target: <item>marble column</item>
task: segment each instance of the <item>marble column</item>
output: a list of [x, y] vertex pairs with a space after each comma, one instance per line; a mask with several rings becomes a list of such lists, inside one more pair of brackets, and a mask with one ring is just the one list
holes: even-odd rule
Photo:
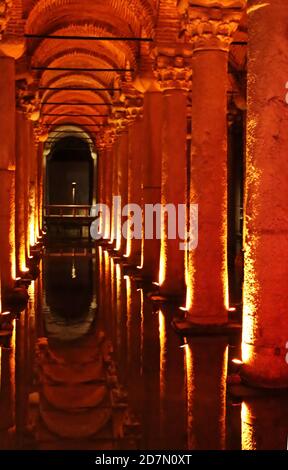
[[4, 56], [0, 56], [0, 123], [1, 135], [0, 158], [0, 245], [0, 261], [1, 287], [2, 295], [8, 290], [13, 287], [15, 275], [15, 174], [15, 123], [16, 119], [15, 102], [15, 62], [14, 58]]
[[181, 245], [184, 241], [179, 235], [179, 225], [185, 226], [186, 220], [180, 221], [179, 216], [179, 205], [182, 205], [184, 217], [186, 212], [185, 208], [187, 201], [186, 195], [187, 181], [186, 143], [187, 139], [187, 93], [191, 85], [190, 79], [191, 71], [184, 58], [180, 56], [169, 58], [159, 56], [157, 66], [157, 73], [163, 95], [162, 155], [161, 176], [161, 203], [162, 207], [161, 228], [161, 239], [159, 281], [160, 290], [161, 294], [169, 296], [184, 296], [185, 288], [185, 251]]
[[[144, 138], [144, 130], [142, 117], [138, 117], [129, 127], [128, 131], [129, 135], [128, 160], [128, 205], [136, 205], [141, 209], [142, 199], [142, 189], [141, 185], [142, 181], [143, 149], [145, 145]], [[133, 226], [128, 229], [127, 248], [126, 254], [130, 263], [135, 266], [141, 266], [142, 232], [142, 215], [141, 213], [139, 219], [140, 231], [139, 235], [135, 233], [138, 229], [138, 227]], [[137, 213], [133, 211], [132, 216], [137, 217]]]
[[248, 47], [248, 88], [246, 166], [244, 221], [244, 279], [242, 357], [244, 362], [243, 375], [247, 381], [258, 386], [277, 388], [288, 387], [288, 357], [287, 353], [288, 341], [287, 307], [288, 299], [287, 285], [288, 263], [288, 220], [287, 205], [288, 183], [288, 163], [287, 159], [288, 139], [286, 122], [288, 117], [287, 96], [285, 101], [285, 86], [287, 89], [287, 68], [288, 52], [286, 47], [288, 12], [287, 6], [281, 0], [265, 3], [260, 9], [257, 1], [250, 1], [251, 10], [248, 19], [249, 42]]
[[[142, 195], [143, 211], [147, 204], [155, 205], [161, 203], [161, 159], [162, 153], [161, 146], [163, 115], [163, 94], [155, 86], [155, 90], [150, 88], [144, 95], [143, 114], [143, 129], [145, 141], [143, 148], [142, 185]], [[160, 238], [156, 238], [155, 227], [152, 239], [144, 235], [142, 245], [142, 273], [145, 278], [155, 281], [157, 281], [159, 277], [160, 249]], [[145, 221], [145, 210], [144, 212], [144, 223]]]
[[228, 318], [227, 311], [229, 307], [227, 263], [227, 101], [228, 79], [228, 54], [231, 41], [242, 13], [242, 9], [225, 8], [225, 1], [222, 9], [200, 6], [198, 1], [181, 2], [188, 4], [186, 31], [194, 46], [192, 62], [193, 77], [192, 100], [192, 136], [190, 192], [190, 203], [198, 205], [198, 246], [190, 251], [187, 278], [187, 319], [193, 323], [211, 325], [225, 324]]

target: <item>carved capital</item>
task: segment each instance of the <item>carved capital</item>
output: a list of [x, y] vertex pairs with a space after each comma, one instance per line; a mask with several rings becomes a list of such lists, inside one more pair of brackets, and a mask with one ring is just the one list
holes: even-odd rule
[[29, 86], [26, 81], [21, 81], [18, 85], [16, 89], [16, 103], [17, 109], [25, 113], [28, 119], [34, 122], [38, 121], [40, 117], [40, 103], [39, 92], [32, 87]]
[[6, 28], [9, 20], [12, 6], [12, 0], [0, 0], [0, 40], [2, 39], [2, 35], [3, 31], [5, 31]]
[[182, 56], [173, 56], [173, 57], [162, 55], [158, 55], [155, 62], [154, 69], [154, 74], [157, 79], [162, 90], [175, 89], [181, 89], [187, 91], [191, 90], [192, 84], [192, 70], [191, 66], [190, 59]]
[[111, 149], [113, 146], [115, 142], [117, 134], [116, 128], [112, 125], [107, 125], [109, 126], [104, 127], [98, 135], [97, 140], [97, 146], [100, 151], [106, 149]]
[[132, 91], [128, 92], [125, 98], [126, 112], [126, 116], [128, 120], [128, 123], [132, 123], [137, 119], [139, 119], [143, 117], [143, 94], [138, 92], [135, 90], [130, 90]]
[[42, 143], [47, 141], [49, 134], [47, 127], [41, 122], [35, 122], [33, 126], [33, 131], [36, 145], [37, 144]]
[[182, 23], [182, 28], [185, 32], [186, 38], [194, 45], [194, 52], [198, 50], [209, 50], [213, 49], [218, 50], [228, 51], [241, 17], [243, 13], [243, 9], [238, 1], [239, 7], [215, 6], [196, 6], [194, 1], [192, 5], [189, 4], [183, 16]]
[[127, 130], [127, 126], [129, 123], [129, 121], [127, 113], [127, 109], [125, 105], [125, 102], [119, 102], [121, 101], [114, 103], [112, 110], [111, 116], [108, 118], [108, 122], [111, 127], [115, 129], [116, 133], [116, 134], [120, 134], [126, 131]]

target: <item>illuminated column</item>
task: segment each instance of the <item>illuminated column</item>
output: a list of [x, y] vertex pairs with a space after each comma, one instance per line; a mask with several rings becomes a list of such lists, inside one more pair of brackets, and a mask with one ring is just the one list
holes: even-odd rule
[[[162, 154], [161, 145], [163, 109], [163, 97], [162, 92], [158, 91], [156, 87], [154, 92], [152, 81], [152, 86], [144, 95], [143, 118], [143, 129], [145, 141], [143, 148], [142, 184], [143, 188], [143, 208], [148, 204], [156, 205], [161, 203], [161, 158]], [[142, 272], [145, 277], [154, 281], [158, 280], [159, 274], [160, 250], [160, 239], [156, 237], [155, 232], [153, 238], [149, 239], [145, 234], [142, 243]]]
[[[119, 142], [117, 150], [118, 154], [118, 195], [121, 196], [121, 206], [122, 208], [127, 204], [128, 200], [128, 129], [126, 128], [121, 131], [119, 138]], [[122, 225], [125, 220], [121, 218], [121, 209], [119, 206], [119, 221], [117, 229], [117, 244], [116, 248], [122, 255], [126, 254], [127, 237], [127, 233], [122, 233]]]
[[[105, 199], [106, 189], [105, 178], [106, 168], [105, 170], [106, 162], [106, 149], [104, 143], [101, 141], [98, 146], [98, 154], [97, 177], [97, 188], [98, 198], [97, 202], [103, 204], [105, 204]], [[100, 214], [101, 228], [101, 232], [104, 233], [104, 218], [102, 214]]]
[[43, 178], [44, 174], [43, 169], [43, 143], [40, 142], [38, 148], [38, 153], [37, 157], [38, 161], [37, 168], [38, 166], [38, 224], [39, 234], [41, 230], [42, 232], [43, 226]]
[[114, 149], [114, 145], [111, 141], [111, 143], [107, 144], [106, 153], [106, 165], [105, 184], [106, 188], [105, 203], [109, 209], [110, 214], [110, 218], [106, 219], [105, 235], [105, 239], [109, 240], [111, 235], [112, 213], [112, 194], [113, 172], [113, 163]]
[[107, 206], [109, 210], [110, 214], [110, 219], [107, 212], [106, 215], [105, 221], [103, 218], [104, 226], [103, 228], [104, 232], [104, 237], [106, 240], [110, 240], [112, 223], [112, 204], [113, 182], [113, 157], [115, 137], [115, 129], [111, 126], [106, 127], [101, 136], [101, 140], [102, 152], [100, 165], [101, 179], [101, 184], [103, 188], [101, 192], [101, 202]]
[[[127, 248], [126, 254], [131, 264], [135, 266], [140, 266], [141, 262], [142, 232], [142, 215], [141, 211], [142, 195], [142, 189], [141, 185], [142, 181], [143, 163], [143, 149], [145, 145], [143, 127], [143, 121], [140, 108], [138, 111], [139, 114], [135, 121], [129, 126], [128, 131], [129, 135], [128, 142], [129, 140], [128, 155], [128, 204], [137, 205], [139, 208], [139, 234], [139, 238], [132, 238], [138, 228], [132, 225], [132, 227], [128, 227]], [[138, 217], [138, 213], [132, 211], [132, 217]]]
[[[161, 192], [162, 213], [161, 230], [161, 240], [159, 282], [161, 294], [179, 296], [184, 294], [185, 284], [184, 258], [185, 252], [180, 246], [184, 240], [180, 238], [178, 228], [178, 204], [186, 205], [186, 151], [187, 129], [187, 93], [191, 84], [191, 69], [182, 56], [170, 57], [159, 56], [157, 62], [157, 74], [163, 93], [163, 114], [162, 147]], [[181, 226], [186, 226], [184, 220]], [[166, 206], [167, 210], [162, 209]]]
[[188, 5], [186, 29], [194, 46], [192, 63], [193, 75], [192, 103], [192, 136], [190, 198], [190, 204], [198, 204], [198, 246], [190, 252], [190, 257], [187, 278], [187, 298], [188, 318], [191, 322], [201, 324], [222, 324], [227, 323], [228, 293], [227, 256], [227, 99], [228, 77], [228, 53], [233, 34], [237, 27], [242, 9], [232, 9], [233, 0], [226, 10], [224, 1], [223, 8], [201, 7], [202, 2], [188, 0], [181, 3]]
[[30, 143], [29, 152], [30, 164], [29, 187], [29, 238], [30, 246], [33, 247], [37, 240], [37, 218], [36, 214], [37, 200], [37, 150], [36, 143], [34, 137], [32, 122], [30, 125]]
[[16, 207], [15, 233], [16, 235], [16, 259], [17, 273], [18, 275], [26, 269], [26, 255], [28, 251], [28, 247], [26, 234], [25, 207], [27, 203], [27, 200], [25, 188], [26, 183], [25, 178], [25, 167], [27, 163], [28, 133], [28, 122], [23, 112], [18, 110], [16, 116], [16, 176], [15, 185]]
[[15, 278], [15, 124], [16, 120], [15, 105], [15, 62], [14, 58], [4, 56], [0, 56], [0, 126], [1, 134], [0, 157], [0, 259], [1, 287], [2, 293], [13, 287], [13, 278]]
[[118, 181], [118, 164], [119, 166], [118, 157], [119, 135], [115, 133], [115, 142], [113, 152], [112, 176], [112, 196], [113, 198], [111, 216], [111, 244], [112, 242], [115, 248], [117, 244], [117, 227], [119, 223], [119, 215], [117, 211], [117, 207], [115, 205], [115, 196], [119, 196]]
[[[288, 79], [286, 65], [287, 53], [286, 49], [288, 12], [287, 5], [280, 0], [264, 3], [260, 9], [257, 1], [250, 1], [249, 26], [247, 132], [244, 232], [244, 279], [242, 355], [244, 364], [243, 374], [248, 381], [259, 386], [268, 387], [288, 387], [288, 357], [287, 353], [288, 333], [287, 312], [288, 296], [286, 279], [288, 263], [288, 218], [287, 214], [288, 168], [287, 156], [288, 138], [286, 122], [288, 117], [287, 96], [285, 104], [285, 87]], [[272, 75], [266, 72], [273, 69]]]

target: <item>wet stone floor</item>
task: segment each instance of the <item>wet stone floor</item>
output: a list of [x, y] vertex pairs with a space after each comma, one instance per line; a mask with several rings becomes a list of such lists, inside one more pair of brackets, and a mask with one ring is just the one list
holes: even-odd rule
[[114, 260], [104, 248], [76, 247], [47, 247], [41, 266], [41, 276], [29, 286], [30, 299], [27, 309], [14, 322], [14, 327], [10, 342], [2, 344], [0, 351], [0, 449], [85, 449], [106, 450], [110, 449], [173, 450], [241, 449], [245, 450], [286, 449], [288, 430], [288, 399], [282, 396], [257, 396], [237, 397], [229, 391], [231, 376], [235, 371], [231, 359], [239, 356], [239, 335], [232, 338], [217, 336], [188, 338], [186, 343], [173, 330], [171, 323], [176, 307], [172, 305], [162, 306], [152, 303], [147, 296], [148, 287], [130, 274], [118, 260]]

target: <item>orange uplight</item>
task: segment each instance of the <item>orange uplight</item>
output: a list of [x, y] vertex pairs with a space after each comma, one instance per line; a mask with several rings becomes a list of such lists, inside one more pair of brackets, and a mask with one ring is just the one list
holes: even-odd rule
[[257, 237], [251, 234], [248, 238], [250, 242], [245, 244], [245, 270], [244, 275], [243, 298], [243, 315], [242, 338], [242, 359], [244, 363], [250, 363], [252, 356], [252, 350], [254, 342], [254, 333], [256, 330], [257, 314], [257, 309], [259, 293], [259, 285], [254, 264], [254, 256], [258, 241]]
[[237, 365], [242, 365], [243, 364], [242, 360], [235, 358], [233, 358], [231, 362]]
[[182, 306], [178, 308], [180, 309], [179, 310], [186, 312], [188, 311], [187, 307]]

